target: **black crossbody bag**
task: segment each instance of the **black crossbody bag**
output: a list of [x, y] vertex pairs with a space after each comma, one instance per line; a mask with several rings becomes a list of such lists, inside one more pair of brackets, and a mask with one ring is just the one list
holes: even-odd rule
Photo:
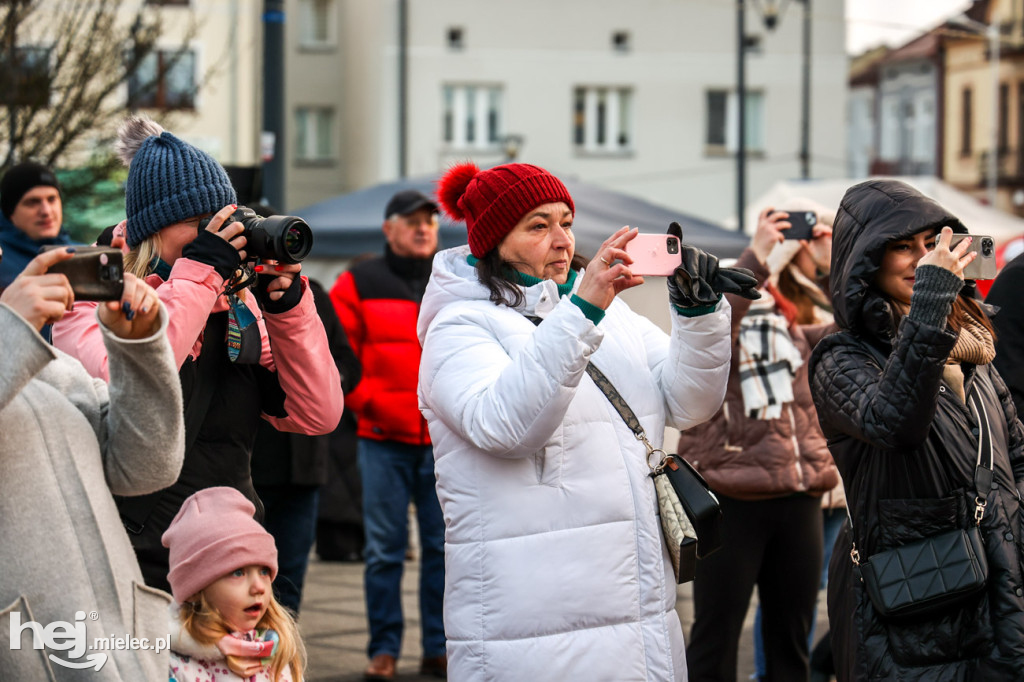
[[[994, 453], [988, 417], [983, 403], [974, 394], [971, 406], [980, 427], [978, 454], [974, 478], [975, 502], [974, 523], [967, 528], [948, 531], [877, 553], [862, 562], [854, 542], [850, 554], [876, 612], [886, 619], [909, 619], [926, 617], [959, 605], [985, 588], [988, 574], [987, 558], [980, 528], [993, 478]], [[983, 462], [983, 452], [987, 449], [987, 462]]]

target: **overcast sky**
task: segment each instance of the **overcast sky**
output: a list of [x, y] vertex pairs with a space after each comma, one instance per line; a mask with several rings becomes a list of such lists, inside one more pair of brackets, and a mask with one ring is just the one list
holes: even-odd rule
[[933, 27], [942, 20], [967, 8], [972, 3], [968, 0], [846, 0], [847, 34], [847, 51], [851, 54], [858, 54], [869, 48], [883, 43], [892, 46], [900, 45], [921, 32]]

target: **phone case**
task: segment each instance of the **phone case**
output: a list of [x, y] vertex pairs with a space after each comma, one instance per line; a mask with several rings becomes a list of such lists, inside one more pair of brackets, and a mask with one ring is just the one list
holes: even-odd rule
[[812, 211], [794, 211], [789, 214], [788, 222], [791, 222], [791, 227], [781, 231], [783, 235], [784, 239], [809, 240], [812, 238], [812, 232], [813, 228], [818, 222], [817, 215]]
[[123, 255], [120, 250], [108, 247], [76, 247], [76, 252], [70, 259], [55, 264], [49, 268], [48, 272], [65, 274], [71, 285], [76, 300], [95, 301], [118, 300], [123, 292]]
[[969, 247], [968, 252], [974, 251], [979, 255], [964, 269], [963, 274], [965, 280], [990, 280], [995, 278], [997, 274], [997, 267], [995, 257], [995, 245], [994, 240], [991, 236], [983, 235], [970, 235], [956, 234], [951, 241], [950, 248], [954, 248], [965, 236], [972, 236], [973, 240]]
[[651, 234], [639, 233], [634, 239], [627, 243], [625, 249], [633, 259], [633, 263], [628, 266], [633, 275], [650, 276], [670, 276], [681, 263], [680, 243], [677, 237], [665, 234]]

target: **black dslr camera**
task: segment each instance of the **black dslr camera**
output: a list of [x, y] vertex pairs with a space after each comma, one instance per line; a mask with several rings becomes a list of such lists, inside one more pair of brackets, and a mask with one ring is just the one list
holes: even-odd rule
[[[234, 222], [241, 222], [244, 227], [243, 235], [247, 240], [245, 248], [250, 260], [258, 258], [290, 264], [298, 263], [307, 257], [311, 249], [313, 240], [311, 229], [300, 217], [275, 215], [264, 218], [257, 215], [251, 208], [240, 206], [224, 221], [224, 226]], [[205, 230], [212, 218], [206, 217], [199, 222], [198, 229]]]

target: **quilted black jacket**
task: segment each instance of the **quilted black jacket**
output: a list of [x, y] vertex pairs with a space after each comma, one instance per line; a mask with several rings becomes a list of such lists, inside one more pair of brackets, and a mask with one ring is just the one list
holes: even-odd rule
[[[833, 229], [832, 298], [840, 331], [819, 342], [810, 361], [811, 387], [821, 426], [844, 482], [853, 521], [839, 536], [830, 566], [828, 602], [838, 680], [1024, 680], [1024, 552], [1020, 488], [1024, 490], [1024, 432], [1006, 386], [993, 367], [964, 365], [966, 392], [981, 399], [988, 413], [995, 450], [994, 482], [981, 526], [990, 563], [987, 591], [958, 609], [914, 623], [885, 622], [875, 613], [849, 556], [853, 539], [862, 556], [969, 523], [973, 508], [973, 475], [978, 449], [978, 424], [972, 413], [942, 379], [942, 368], [957, 338], [950, 331], [905, 317], [896, 329], [889, 306], [870, 286], [880, 265], [886, 243], [934, 226], [951, 225], [957, 233], [967, 231], [955, 217], [905, 184], [893, 181], [871, 181], [852, 187], [843, 198]], [[959, 295], [972, 295], [969, 286]]]

